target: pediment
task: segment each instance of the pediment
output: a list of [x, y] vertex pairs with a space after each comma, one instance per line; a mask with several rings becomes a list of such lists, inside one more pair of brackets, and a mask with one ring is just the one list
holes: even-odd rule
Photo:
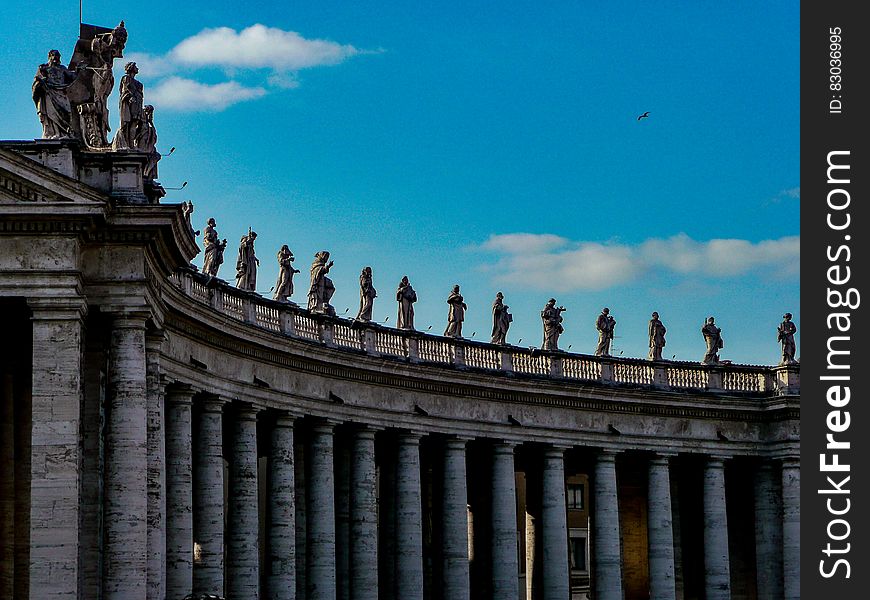
[[29, 208], [47, 212], [59, 207], [64, 212], [79, 207], [85, 209], [102, 208], [108, 206], [108, 198], [96, 190], [16, 152], [0, 147], [0, 205], [5, 206], [4, 211], [12, 208], [13, 212]]

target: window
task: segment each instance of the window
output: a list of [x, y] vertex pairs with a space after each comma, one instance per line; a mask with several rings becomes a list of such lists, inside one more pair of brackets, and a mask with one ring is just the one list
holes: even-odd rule
[[567, 508], [570, 510], [584, 510], [584, 502], [585, 484], [568, 484], [567, 491]]
[[587, 538], [585, 532], [575, 532], [575, 530], [571, 530], [569, 541], [570, 557], [570, 567], [572, 571], [588, 571], [587, 556]]

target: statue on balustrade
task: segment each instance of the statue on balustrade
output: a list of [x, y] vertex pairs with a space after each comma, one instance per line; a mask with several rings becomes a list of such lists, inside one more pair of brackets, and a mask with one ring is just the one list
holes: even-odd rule
[[467, 306], [464, 302], [463, 296], [460, 293], [460, 286], [456, 284], [446, 300], [449, 306], [448, 319], [448, 325], [443, 335], [456, 338], [462, 338], [462, 325], [464, 321], [464, 317]]
[[113, 141], [113, 149], [135, 149], [137, 140], [140, 132], [144, 127], [144, 92], [142, 83], [134, 78], [139, 71], [135, 62], [130, 62], [125, 65], [125, 74], [121, 79], [119, 90], [120, 96], [119, 101], [120, 125]]
[[256, 280], [259, 261], [255, 255], [254, 244], [257, 234], [249, 228], [249, 233], [241, 238], [240, 243], [237, 264], [236, 286], [240, 289], [251, 291], [256, 291]]
[[503, 303], [503, 293], [499, 291], [497, 294], [492, 306], [493, 327], [492, 332], [491, 343], [496, 344], [506, 344], [506, 336], [511, 323], [514, 317], [508, 311], [509, 307]]
[[224, 261], [223, 257], [227, 242], [226, 238], [220, 241], [216, 228], [216, 222], [214, 218], [209, 218], [203, 232], [204, 258], [202, 272], [216, 278], [220, 266]]
[[377, 295], [376, 289], [373, 286], [372, 270], [370, 266], [367, 266], [362, 269], [359, 279], [360, 287], [360, 307], [356, 319], [365, 322], [371, 321], [373, 309], [373, 302]]
[[313, 312], [316, 312], [335, 316], [335, 311], [330, 302], [335, 290], [332, 280], [327, 275], [334, 262], [329, 260], [330, 254], [327, 250], [315, 253], [315, 257], [310, 269], [310, 286], [308, 294], [308, 309]]
[[398, 312], [397, 327], [401, 329], [414, 330], [414, 310], [413, 305], [417, 300], [417, 296], [415, 291], [412, 287], [407, 276], [404, 276], [401, 281], [397, 289], [396, 296], [398, 303]]
[[666, 328], [660, 320], [658, 312], [653, 312], [652, 317], [649, 322], [649, 359], [655, 361], [662, 361], [662, 349], [666, 344], [665, 340]]
[[781, 344], [782, 350], [782, 356], [781, 365], [796, 364], [795, 356], [796, 348], [794, 337], [797, 329], [792, 320], [792, 313], [785, 313], [783, 316], [783, 321], [779, 326], [777, 330], [778, 334], [778, 340]]
[[702, 327], [701, 331], [704, 337], [706, 345], [706, 352], [702, 362], [704, 364], [715, 364], [719, 362], [718, 350], [724, 347], [724, 343], [721, 336], [721, 329], [715, 325], [714, 317], [710, 316]]
[[558, 342], [559, 336], [565, 331], [562, 324], [563, 318], [560, 314], [566, 310], [563, 306], [556, 307], [556, 300], [552, 297], [541, 312], [543, 324], [544, 333], [542, 349], [547, 350], [558, 350]]
[[281, 248], [277, 254], [277, 259], [279, 266], [279, 275], [274, 290], [274, 300], [281, 302], [288, 302], [294, 291], [293, 282], [293, 275], [301, 270], [294, 269], [292, 262], [296, 259], [286, 243]]
[[602, 312], [598, 317], [596, 321], [596, 328], [599, 334], [599, 338], [597, 347], [595, 351], [595, 356], [610, 356], [610, 351], [611, 345], [614, 335], [614, 331], [616, 322], [612, 315], [609, 314], [609, 308], [605, 307]]
[[144, 178], [153, 180], [157, 178], [157, 164], [161, 157], [160, 153], [156, 151], [157, 135], [153, 120], [154, 107], [151, 105], [145, 105], [144, 110], [144, 118], [135, 143], [136, 149], [146, 154], [148, 157], [143, 173]]
[[41, 64], [38, 68], [32, 86], [32, 96], [43, 130], [42, 139], [60, 139], [72, 137], [71, 124], [72, 113], [71, 105], [67, 95], [67, 90], [77, 78], [77, 71], [71, 70], [61, 63], [61, 55], [57, 49], [49, 50], [47, 63]]

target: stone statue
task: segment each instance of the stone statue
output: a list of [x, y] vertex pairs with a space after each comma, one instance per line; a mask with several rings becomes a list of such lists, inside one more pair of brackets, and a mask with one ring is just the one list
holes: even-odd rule
[[718, 350], [725, 347], [721, 335], [721, 329], [715, 325], [714, 317], [710, 316], [702, 327], [701, 331], [704, 337], [706, 344], [706, 353], [702, 361], [705, 364], [715, 364], [719, 362]]
[[144, 129], [144, 93], [142, 83], [134, 78], [139, 72], [135, 62], [130, 62], [125, 65], [125, 74], [121, 79], [119, 90], [120, 96], [119, 101], [120, 125], [113, 141], [113, 149], [135, 149], [140, 130]]
[[658, 312], [653, 312], [652, 317], [649, 322], [649, 359], [655, 361], [662, 361], [662, 349], [666, 344], [665, 340], [666, 328], [660, 320]]
[[777, 330], [778, 334], [778, 340], [781, 344], [782, 348], [782, 359], [779, 365], [796, 364], [794, 356], [796, 351], [796, 347], [794, 339], [794, 335], [797, 329], [792, 320], [792, 314], [787, 312], [783, 316], [783, 321], [779, 326]]
[[397, 327], [400, 329], [414, 330], [414, 311], [413, 304], [417, 301], [417, 297], [416, 293], [409, 282], [408, 277], [404, 275], [397, 289], [396, 296], [399, 305], [398, 312]]
[[543, 324], [544, 334], [542, 349], [547, 350], [558, 350], [558, 341], [559, 337], [564, 331], [562, 324], [563, 318], [560, 314], [566, 310], [563, 306], [555, 307], [556, 300], [552, 297], [541, 312]]
[[280, 302], [288, 302], [289, 297], [292, 296], [294, 290], [293, 283], [293, 275], [300, 272], [300, 270], [295, 269], [292, 264], [295, 259], [287, 244], [281, 246], [281, 248], [277, 254], [277, 259], [279, 266], [279, 275], [274, 290], [274, 299]]
[[216, 277], [220, 266], [223, 262], [223, 256], [227, 243], [226, 238], [220, 242], [216, 228], [216, 222], [214, 218], [209, 218], [203, 232], [204, 257], [203, 266], [203, 273]]
[[76, 82], [68, 91], [68, 96], [72, 105], [74, 116], [78, 114], [78, 119], [73, 119], [73, 133], [92, 148], [103, 148], [108, 146], [107, 135], [110, 130], [108, 107], [108, 98], [114, 87], [113, 65], [114, 59], [123, 57], [123, 52], [128, 36], [122, 20], [119, 25], [113, 29], [84, 24], [80, 25], [80, 35], [69, 64], [83, 67]]
[[249, 228], [249, 233], [241, 238], [240, 243], [237, 264], [236, 286], [240, 289], [252, 291], [256, 291], [256, 281], [259, 262], [255, 255], [254, 244], [257, 234]]
[[514, 317], [508, 311], [509, 307], [503, 304], [503, 294], [499, 291], [497, 294], [492, 306], [493, 327], [492, 332], [491, 343], [496, 344], [506, 344], [506, 336], [511, 323]]
[[449, 337], [462, 338], [462, 325], [464, 321], [464, 317], [467, 307], [461, 294], [459, 285], [454, 285], [453, 289], [447, 298], [447, 302], [449, 306], [448, 319], [448, 324], [445, 330], [444, 335]]
[[609, 313], [609, 308], [605, 307], [602, 312], [598, 317], [596, 321], [596, 328], [599, 333], [599, 338], [597, 347], [594, 354], [597, 356], [610, 356], [610, 348], [614, 336], [615, 320]]
[[374, 298], [377, 297], [377, 292], [373, 286], [372, 271], [371, 267], [368, 266], [362, 269], [359, 280], [360, 284], [360, 308], [356, 319], [362, 321], [369, 321], [372, 319], [373, 305]]
[[43, 130], [42, 139], [61, 139], [71, 137], [71, 105], [66, 93], [67, 88], [77, 79], [77, 72], [69, 69], [61, 63], [61, 55], [57, 49], [49, 50], [47, 63], [41, 64], [38, 68], [32, 86], [32, 96]]
[[310, 286], [308, 294], [308, 309], [313, 312], [318, 312], [334, 316], [335, 311], [330, 302], [335, 290], [334, 286], [331, 280], [327, 275], [334, 262], [329, 260], [330, 254], [327, 250], [315, 253], [315, 257], [310, 269]]
[[151, 105], [144, 105], [144, 119], [141, 125], [135, 144], [136, 149], [147, 154], [148, 160], [145, 166], [143, 174], [146, 179], [157, 180], [157, 163], [161, 158], [161, 154], [156, 150], [157, 136], [156, 129], [153, 123], [153, 117], [154, 107]]
[[184, 201], [181, 206], [184, 217], [189, 228], [193, 231], [192, 216], [194, 210], [194, 206], [192, 202]]

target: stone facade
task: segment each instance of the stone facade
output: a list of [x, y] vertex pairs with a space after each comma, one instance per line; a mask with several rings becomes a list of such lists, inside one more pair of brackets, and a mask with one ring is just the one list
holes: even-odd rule
[[143, 161], [120, 152], [95, 156], [71, 142], [0, 143], [0, 303], [6, 322], [0, 374], [0, 598], [179, 600], [190, 592], [275, 600], [391, 600], [711, 598], [795, 598], [799, 596], [799, 364], [757, 367], [594, 357], [443, 338], [340, 319], [260, 297], [193, 272], [188, 262], [199, 251], [179, 205], [162, 205], [142, 181]]

